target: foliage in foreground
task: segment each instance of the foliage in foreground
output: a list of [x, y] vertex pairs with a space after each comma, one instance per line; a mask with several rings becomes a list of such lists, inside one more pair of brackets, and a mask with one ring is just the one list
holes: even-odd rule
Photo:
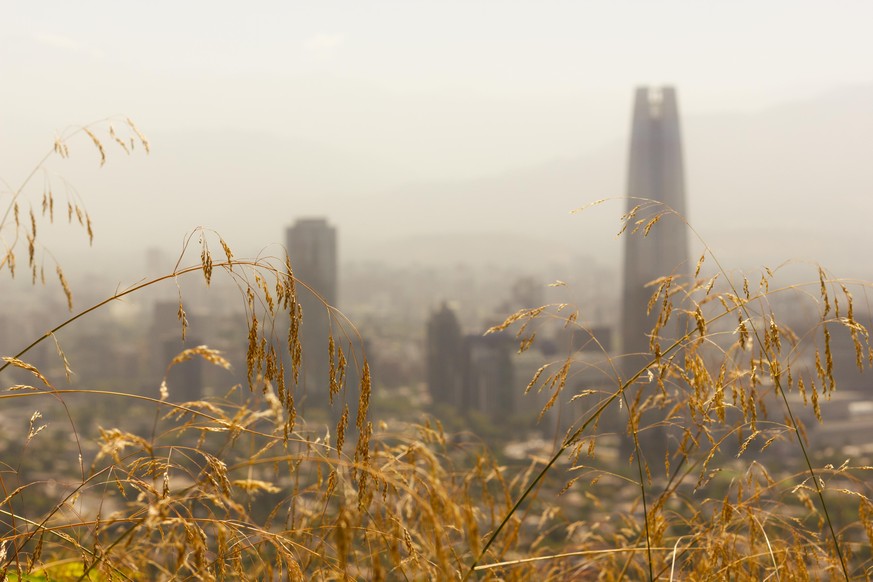
[[[839, 281], [820, 269], [812, 286], [776, 286], [777, 273], [765, 271], [756, 283], [720, 268], [701, 278], [704, 254], [692, 279], [665, 278], [654, 283], [650, 310], [658, 315], [648, 355], [636, 371], [623, 372], [620, 359], [606, 355], [595, 364], [578, 353], [543, 365], [528, 389], [546, 395], [546, 408], [572, 401], [577, 418], [551, 452], [515, 463], [473, 441], [444, 433], [436, 421], [411, 427], [370, 418], [371, 380], [367, 361], [350, 357], [354, 328], [333, 311], [330, 393], [339, 416], [335, 424], [306, 423], [298, 412], [302, 355], [300, 293], [305, 293], [287, 259], [237, 259], [223, 240], [203, 231], [198, 258], [167, 275], [137, 285], [70, 317], [6, 360], [2, 394], [3, 414], [28, 426], [23, 434], [10, 434], [0, 466], [0, 569], [9, 580], [254, 579], [701, 579], [862, 579], [872, 569], [873, 509], [868, 481], [870, 462], [862, 456], [832, 462], [808, 439], [805, 410], [820, 418], [822, 405], [836, 390], [833, 345], [840, 337], [851, 345], [859, 370], [873, 364], [867, 328], [855, 318], [853, 291], [864, 293], [867, 285]], [[238, 285], [247, 318], [240, 337], [247, 345], [243, 383], [229, 381], [222, 396], [182, 403], [172, 401], [173, 385], [164, 383], [149, 396], [77, 385], [59, 343], [60, 378], [27, 362], [28, 352], [87, 314], [146, 288], [200, 275], [209, 284], [219, 273]], [[39, 210], [24, 209], [23, 187], [11, 193], [0, 229], [7, 249], [0, 266], [14, 276], [22, 244], [34, 284], [45, 278], [36, 250], [38, 220], [54, 220], [55, 197], [47, 189]], [[522, 351], [534, 340], [530, 330], [551, 317], [584, 329], [566, 306], [542, 306], [517, 312], [491, 331], [516, 330]], [[785, 295], [800, 295], [818, 311], [815, 324], [797, 332], [778, 318], [773, 306]], [[148, 428], [86, 426], [81, 415], [98, 401], [149, 421]], [[220, 352], [202, 345], [179, 352], [167, 370], [194, 357], [222, 369], [232, 365]], [[644, 236], [658, 219], [633, 212], [624, 217], [630, 236]], [[77, 200], [69, 200], [66, 215], [91, 234], [90, 220]], [[108, 134], [126, 150], [149, 144], [131, 123], [131, 139]], [[53, 467], [42, 473], [29, 464], [41, 448], [53, 455]], [[578, 380], [597, 365], [603, 381], [594, 384]], [[72, 293], [59, 266], [55, 270], [72, 310]], [[186, 306], [179, 297], [180, 334], [187, 330]], [[104, 145], [91, 128], [83, 130], [102, 155]], [[46, 427], [40, 416], [50, 413], [67, 421]], [[66, 140], [58, 140], [53, 152], [68, 156]]]

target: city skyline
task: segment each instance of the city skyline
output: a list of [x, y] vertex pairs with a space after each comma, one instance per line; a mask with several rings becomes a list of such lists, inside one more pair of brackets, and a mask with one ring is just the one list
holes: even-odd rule
[[552, 2], [295, 2], [77, 3], [10, 3], [0, 24], [0, 73], [4, 81], [0, 147], [0, 357], [1, 555], [9, 578], [499, 580], [858, 579], [873, 571], [873, 262], [865, 250], [873, 208], [873, 45], [869, 32], [873, 3], [796, 0]]
[[[116, 265], [120, 249], [158, 245], [175, 255], [184, 236], [200, 225], [218, 230], [240, 256], [282, 245], [283, 216], [326, 215], [343, 230], [343, 260], [408, 246], [397, 239], [446, 232], [521, 232], [556, 248], [576, 239], [619, 265], [620, 245], [608, 244], [621, 208], [591, 220], [567, 217], [569, 211], [599, 198], [622, 198], [626, 119], [634, 85], [655, 81], [681, 87], [685, 136], [691, 158], [687, 180], [696, 192], [691, 221], [730, 264], [742, 250], [743, 268], [756, 266], [760, 249], [776, 264], [790, 258], [815, 260], [843, 270], [842, 257], [858, 258], [865, 217], [873, 212], [866, 153], [873, 148], [873, 82], [868, 65], [873, 49], [864, 26], [873, 7], [856, 2], [835, 7], [824, 2], [731, 3], [712, 7], [672, 0], [655, 7], [622, 0], [607, 4], [506, 2], [497, 9], [471, 5], [391, 6], [397, 27], [361, 6], [203, 7], [194, 2], [166, 17], [166, 9], [125, 6], [99, 1], [88, 10], [61, 3], [11, 5], [3, 39], [12, 58], [1, 64], [8, 89], [1, 124], [9, 138], [0, 144], [5, 178], [13, 189], [65, 129], [111, 116], [118, 130], [128, 115], [152, 141], [151, 155], [129, 157], [109, 146], [105, 168], [86, 134], [70, 141], [71, 159], [51, 160], [51, 174], [64, 176], [89, 204], [96, 232], [93, 250], [75, 240], [57, 251], [64, 262], [75, 253]], [[818, 208], [824, 197], [854, 211], [841, 216]], [[112, 146], [104, 125], [91, 130]], [[822, 230], [823, 245], [808, 244]], [[125, 15], [123, 29], [110, 24]]]

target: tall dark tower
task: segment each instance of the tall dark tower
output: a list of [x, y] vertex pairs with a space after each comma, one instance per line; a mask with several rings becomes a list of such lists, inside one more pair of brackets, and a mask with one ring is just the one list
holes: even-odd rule
[[445, 302], [439, 311], [432, 313], [427, 323], [427, 356], [426, 363], [428, 388], [434, 404], [462, 408], [464, 400], [463, 372], [469, 358], [465, 352], [462, 332], [456, 314]]
[[[660, 213], [667, 212], [651, 229], [648, 235], [625, 233], [625, 243], [621, 335], [621, 353], [626, 355], [623, 367], [626, 376], [635, 373], [645, 362], [644, 358], [631, 355], [650, 353], [648, 337], [656, 323], [660, 306], [655, 305], [650, 315], [646, 314], [648, 301], [656, 288], [645, 288], [646, 283], [666, 275], [690, 275], [687, 229], [681, 218], [686, 217], [684, 174], [678, 110], [675, 89], [671, 87], [655, 88], [644, 87], [636, 89], [629, 160], [627, 191], [629, 212], [639, 205], [635, 218], [631, 219], [631, 225], [641, 219], [648, 221]], [[674, 337], [678, 331], [675, 323], [679, 318], [674, 314], [674, 324], [660, 332], [663, 337]]]
[[329, 347], [330, 319], [325, 302], [331, 306], [336, 306], [338, 297], [337, 288], [337, 240], [336, 229], [323, 218], [298, 219], [286, 232], [286, 244], [294, 275], [302, 284], [298, 284], [298, 299], [303, 309], [303, 319], [301, 333], [303, 348], [302, 377], [308, 404], [322, 406], [328, 402], [329, 388]]

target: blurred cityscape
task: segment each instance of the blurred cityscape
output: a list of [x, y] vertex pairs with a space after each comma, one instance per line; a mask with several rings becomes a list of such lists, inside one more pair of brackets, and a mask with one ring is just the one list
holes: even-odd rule
[[10, 579], [462, 579], [520, 580], [861, 578], [873, 572], [873, 341], [873, 263], [865, 250], [873, 208], [873, 80], [870, 76], [872, 3], [639, 3], [173, 3], [49, 2], [5, 6], [0, 153], [0, 489], [0, 573]]
[[[295, 398], [303, 419], [315, 423], [337, 420], [341, 403], [327, 403], [329, 337], [349, 360], [352, 378], [360, 373], [361, 353], [366, 353], [374, 377], [373, 417], [415, 423], [431, 414], [452, 432], [467, 432], [512, 451], [560, 437], [591, 410], [589, 401], [573, 398], [582, 392], [609, 395], [645, 363], [638, 355], [649, 351], [648, 332], [656, 321], [646, 308], [653, 290], [645, 285], [661, 275], [674, 275], [689, 286], [696, 257], [689, 258], [686, 226], [670, 215], [643, 237], [641, 233], [625, 233], [624, 271], [582, 249], [545, 256], [537, 269], [522, 265], [422, 262], [399, 266], [381, 257], [343, 262], [338, 249], [338, 233], [328, 217], [299, 217], [288, 224], [285, 239], [303, 310], [303, 378]], [[246, 302], [234, 280], [216, 280], [209, 288], [198, 279], [172, 279], [105, 306], [27, 353], [26, 360], [54, 379], [65, 377], [63, 354], [71, 365], [73, 386], [158, 397], [164, 375], [173, 402], [221, 397], [246, 382]], [[628, 223], [646, 226], [665, 208], [683, 213], [685, 194], [678, 108], [673, 88], [641, 88], [636, 96], [628, 177]], [[821, 404], [823, 425], [809, 406], [797, 406], [794, 411], [817, 446], [873, 452], [873, 406], [868, 377], [857, 370], [855, 345], [850, 334], [829, 323], [833, 374], [839, 389]], [[11, 356], [69, 316], [63, 296], [53, 286], [11, 287], [0, 307], [0, 352]], [[769, 296], [766, 307], [801, 338], [813, 338], [820, 324], [818, 304], [801, 291]], [[221, 351], [234, 366], [231, 372], [194, 359], [166, 368], [180, 351], [203, 344]], [[105, 299], [107, 277], [93, 274], [72, 281], [79, 309]], [[152, 248], [139, 257], [145, 280], [172, 272], [175, 258]], [[599, 425], [601, 441], [618, 449], [626, 435], [622, 420]], [[807, 349], [792, 355], [795, 371], [816, 370], [816, 341], [806, 341]], [[711, 335], [713, 344], [725, 351], [736, 339], [733, 321]], [[553, 374], [571, 360], [574, 368], [565, 385], [533, 380]], [[854, 320], [870, 328], [870, 312], [861, 304], [855, 307]], [[500, 331], [487, 332], [518, 312], [520, 322]], [[357, 400], [352, 380], [343, 399], [353, 408]], [[187, 335], [182, 340], [179, 301], [185, 309]], [[661, 331], [663, 338], [678, 338], [684, 331], [678, 328]], [[782, 404], [774, 400], [769, 412], [780, 422]], [[716, 272], [705, 264], [697, 278], [712, 277]], [[275, 334], [281, 340], [282, 321]], [[788, 398], [807, 398], [794, 392]]]

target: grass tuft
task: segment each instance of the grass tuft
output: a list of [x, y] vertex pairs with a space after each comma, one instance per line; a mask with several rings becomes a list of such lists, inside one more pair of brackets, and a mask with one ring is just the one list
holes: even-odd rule
[[[562, 303], [518, 310], [486, 333], [514, 332], [521, 352], [531, 352], [547, 322], [585, 337], [585, 349], [560, 355], [539, 365], [521, 398], [535, 399], [542, 419], [558, 409], [573, 417], [552, 444], [517, 459], [468, 435], [447, 433], [435, 418], [413, 425], [377, 418], [379, 377], [352, 345], [361, 342], [353, 325], [330, 305], [329, 375], [321, 388], [337, 414], [327, 421], [306, 409], [304, 352], [324, 347], [303, 345], [301, 294], [314, 292], [296, 278], [289, 257], [238, 258], [224, 239], [205, 228], [190, 234], [175, 268], [78, 311], [62, 268], [54, 265], [70, 315], [2, 361], [0, 413], [11, 420], [0, 458], [0, 572], [7, 580], [434, 579], [544, 580], [699, 579], [861, 579], [873, 569], [873, 508], [869, 453], [818, 446], [830, 404], [846, 389], [840, 375], [845, 367], [865, 373], [873, 362], [866, 315], [855, 312], [867, 299], [868, 284], [838, 279], [816, 266], [808, 284], [783, 284], [780, 269], [765, 269], [756, 276], [728, 272], [708, 249], [699, 257], [693, 277], [666, 276], [651, 282], [648, 308], [654, 317], [648, 352], [628, 374], [622, 356], [607, 352], [584, 322], [586, 314]], [[197, 301], [182, 294], [197, 280], [212, 292], [224, 284], [239, 289], [240, 326], [230, 345], [240, 345], [239, 355], [204, 343], [176, 350], [147, 391], [136, 391], [124, 377], [117, 385], [99, 385], [75, 375], [75, 348], [65, 334], [112, 303], [154, 288], [177, 285], [179, 338], [197, 333]], [[35, 285], [44, 268], [39, 233], [52, 224], [55, 199], [47, 184], [32, 211], [24, 191], [37, 169], [19, 189], [4, 194], [2, 269], [14, 277], [19, 244], [25, 246]], [[84, 134], [105, 164], [108, 149], [151, 151], [149, 142], [131, 121], [75, 129], [55, 141], [48, 156], [70, 157], [69, 139]], [[644, 200], [622, 218], [621, 236], [647, 236], [671, 211]], [[186, 400], [185, 380], [173, 375], [188, 365], [203, 365], [215, 389]], [[67, 219], [93, 238], [90, 219], [77, 195], [67, 201]], [[49, 336], [55, 344], [56, 360], [36, 357]], [[798, 303], [816, 316], [808, 322], [794, 317]]]

